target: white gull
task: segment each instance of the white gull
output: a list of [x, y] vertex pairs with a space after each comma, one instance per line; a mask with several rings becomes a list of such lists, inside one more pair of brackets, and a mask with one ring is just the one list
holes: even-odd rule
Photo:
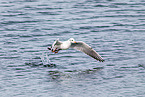
[[69, 39], [69, 40], [62, 42], [58, 40], [60, 39], [58, 39], [52, 44], [51, 48], [49, 48], [51, 47], [47, 48], [53, 52], [58, 53], [59, 50], [65, 50], [71, 48], [73, 48], [82, 52], [83, 52], [88, 55], [97, 60], [101, 62], [105, 61], [104, 60], [97, 52], [84, 42], [80, 41], [77, 41], [77, 42], [72, 38]]

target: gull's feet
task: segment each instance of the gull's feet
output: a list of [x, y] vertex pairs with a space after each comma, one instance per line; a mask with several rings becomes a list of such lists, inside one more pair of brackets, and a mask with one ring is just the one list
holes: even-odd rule
[[60, 49], [55, 48], [54, 50], [50, 47], [46, 48], [49, 50], [50, 50], [55, 53], [59, 53], [58, 52]]
[[59, 49], [55, 49], [55, 53], [58, 53]]
[[58, 53], [58, 51], [55, 51], [55, 53]]

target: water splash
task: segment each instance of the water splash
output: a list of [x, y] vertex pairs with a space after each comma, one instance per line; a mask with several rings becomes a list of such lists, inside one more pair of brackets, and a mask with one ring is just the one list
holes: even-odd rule
[[[42, 52], [42, 55], [39, 57], [34, 58], [29, 61], [31, 62], [26, 62], [25, 64], [33, 67], [37, 66], [50, 67], [54, 67], [55, 69], [56, 65], [51, 62], [49, 58], [50, 52], [46, 51]], [[35, 60], [34, 61], [34, 59], [35, 59]], [[40, 59], [40, 60], [39, 61], [39, 59]]]
[[43, 65], [46, 65], [51, 64], [49, 57], [49, 55], [50, 55], [48, 51], [44, 51], [46, 52], [43, 52], [40, 58], [41, 58]]

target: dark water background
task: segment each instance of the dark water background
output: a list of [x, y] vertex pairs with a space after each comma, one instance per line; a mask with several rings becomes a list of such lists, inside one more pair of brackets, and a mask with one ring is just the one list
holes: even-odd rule
[[[145, 0], [0, 0], [0, 97], [145, 97]], [[97, 62], [97, 61], [78, 51], [72, 49], [61, 51], [57, 54], [53, 54], [47, 51], [47, 47], [51, 45], [55, 39], [59, 38], [63, 41], [69, 39], [67, 38], [73, 37], [77, 41], [83, 41], [87, 43], [99, 53], [106, 61], [103, 63]], [[43, 64], [41, 58], [45, 56], [48, 53], [51, 64]]]

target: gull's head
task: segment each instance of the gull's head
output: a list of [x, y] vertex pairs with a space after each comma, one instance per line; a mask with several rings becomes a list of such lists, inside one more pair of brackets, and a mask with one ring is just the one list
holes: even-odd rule
[[67, 41], [70, 41], [71, 43], [75, 43], [77, 42], [73, 39], [75, 38], [71, 38]]

